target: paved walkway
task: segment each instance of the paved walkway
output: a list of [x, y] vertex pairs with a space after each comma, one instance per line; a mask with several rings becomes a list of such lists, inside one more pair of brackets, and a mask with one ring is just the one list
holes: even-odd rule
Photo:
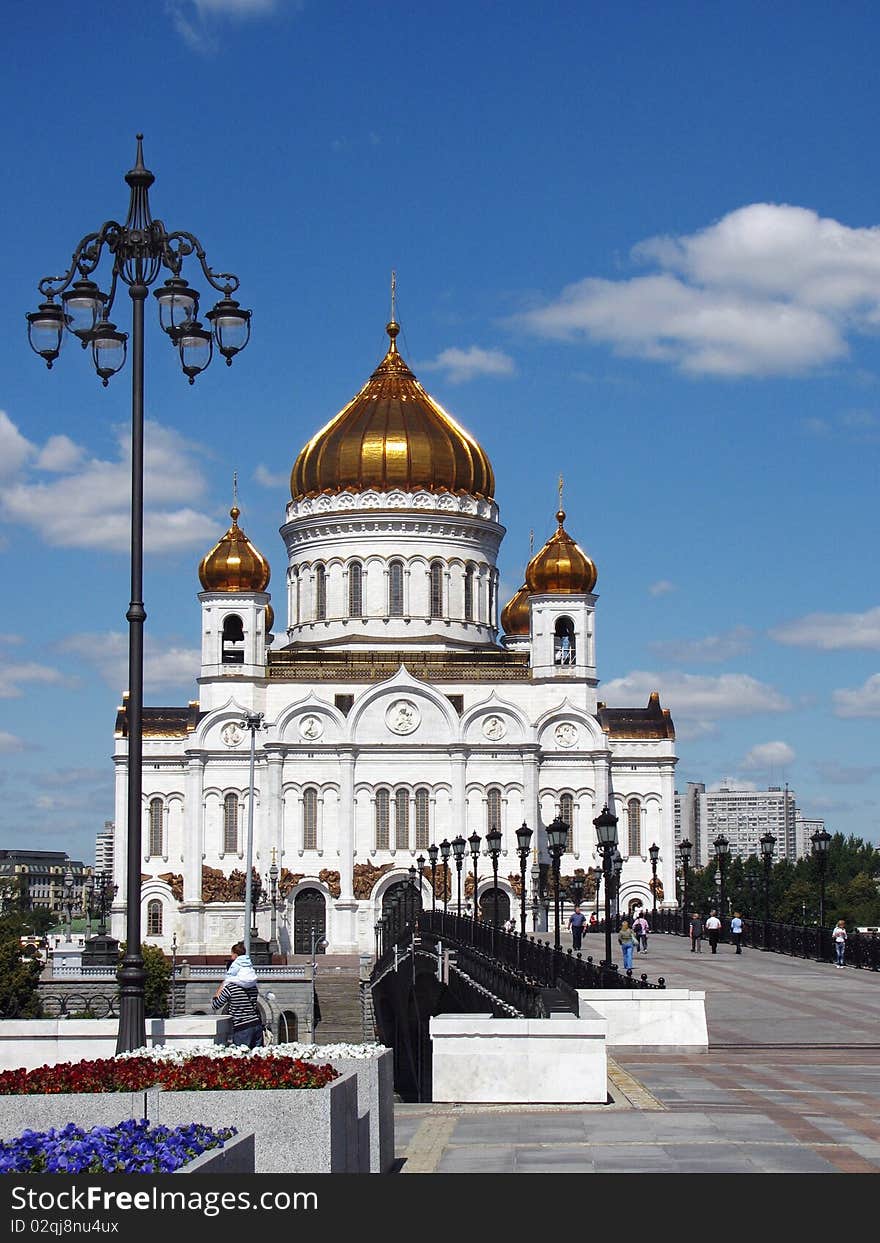
[[[653, 980], [664, 975], [668, 986], [706, 990], [709, 1052], [697, 1055], [617, 1053], [609, 1061], [609, 1101], [606, 1105], [532, 1106], [398, 1104], [395, 1109], [397, 1155], [402, 1173], [487, 1172], [784, 1173], [880, 1172], [880, 974], [745, 949], [739, 957], [728, 944], [693, 955], [684, 937], [650, 936], [648, 954], [636, 956], [635, 968]], [[602, 957], [605, 941], [588, 936], [584, 951]]]

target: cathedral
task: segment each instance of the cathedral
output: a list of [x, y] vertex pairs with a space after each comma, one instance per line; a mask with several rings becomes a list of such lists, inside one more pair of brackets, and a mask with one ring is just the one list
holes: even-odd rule
[[[331, 954], [373, 953], [376, 924], [395, 889], [416, 879], [424, 906], [458, 903], [453, 859], [446, 893], [442, 862], [432, 876], [427, 847], [477, 832], [483, 840], [475, 894], [479, 912], [519, 913], [521, 886], [516, 830], [525, 822], [533, 831], [526, 890], [530, 931], [547, 888], [547, 825], [560, 816], [569, 827], [560, 875], [581, 879], [600, 863], [593, 822], [606, 804], [618, 817], [621, 912], [653, 904], [650, 844], [658, 844], [657, 904], [674, 905], [674, 727], [656, 692], [642, 708], [607, 707], [597, 696], [596, 566], [569, 533], [560, 507], [553, 532], [528, 563], [523, 585], [501, 608], [496, 560], [503, 535], [492, 466], [483, 448], [421, 385], [397, 349], [398, 324], [391, 319], [385, 356], [357, 395], [304, 446], [291, 469], [291, 498], [280, 530], [286, 550], [282, 631], [268, 594], [270, 566], [239, 525], [240, 511], [232, 507], [230, 528], [199, 563], [201, 622], [200, 698], [184, 706], [143, 709], [142, 927], [145, 941], [182, 955], [223, 955], [244, 930], [246, 859], [251, 855], [255, 927], [280, 955], [309, 953], [316, 939]], [[126, 882], [127, 735], [125, 699], [117, 713], [113, 935], [123, 937]], [[495, 826], [502, 833], [497, 892], [484, 834]], [[473, 900], [473, 858], [465, 855], [461, 907]]]

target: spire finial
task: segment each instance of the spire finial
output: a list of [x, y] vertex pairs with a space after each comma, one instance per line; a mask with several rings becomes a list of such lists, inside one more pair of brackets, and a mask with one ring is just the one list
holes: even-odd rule
[[560, 472], [558, 479], [558, 490], [559, 508], [556, 515], [557, 522], [561, 527], [566, 515], [563, 506], [564, 477]]
[[390, 339], [389, 353], [397, 353], [396, 338], [399, 332], [399, 325], [396, 319], [396, 271], [392, 270], [391, 279], [391, 316], [390, 320], [386, 326], [386, 331]]
[[233, 503], [230, 514], [235, 524], [240, 514], [240, 509], [238, 505], [237, 471], [233, 471]]
[[529, 534], [529, 556], [531, 560], [534, 550], [534, 529], [530, 529]]

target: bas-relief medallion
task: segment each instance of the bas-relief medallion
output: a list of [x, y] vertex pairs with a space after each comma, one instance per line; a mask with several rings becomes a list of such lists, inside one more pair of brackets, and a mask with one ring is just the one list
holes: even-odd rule
[[323, 723], [319, 717], [313, 715], [303, 716], [299, 723], [299, 732], [302, 738], [309, 740], [315, 740], [321, 737], [324, 731]]
[[571, 722], [562, 722], [555, 728], [554, 735], [557, 744], [561, 747], [569, 748], [576, 745], [578, 738], [578, 729], [576, 725]]
[[386, 712], [386, 722], [390, 730], [399, 735], [406, 735], [415, 731], [420, 723], [420, 714], [415, 704], [406, 700], [397, 700], [389, 706]]
[[505, 722], [500, 716], [490, 716], [484, 720], [482, 728], [485, 737], [492, 741], [496, 741], [505, 736], [507, 729]]
[[226, 746], [231, 748], [236, 747], [240, 744], [244, 736], [243, 732], [238, 723], [230, 721], [223, 726], [220, 732], [221, 739]]

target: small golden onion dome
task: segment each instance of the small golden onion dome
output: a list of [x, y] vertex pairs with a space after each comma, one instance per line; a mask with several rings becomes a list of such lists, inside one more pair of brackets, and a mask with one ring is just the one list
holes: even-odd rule
[[199, 577], [204, 590], [215, 592], [261, 592], [265, 590], [270, 578], [270, 565], [236, 524], [241, 511], [235, 505], [230, 511], [232, 524], [220, 541], [205, 555], [199, 566]]
[[564, 529], [565, 511], [559, 510], [556, 515], [558, 526], [555, 533], [529, 562], [526, 571], [526, 586], [531, 594], [575, 594], [592, 592], [597, 579], [597, 570], [594, 563]]
[[307, 443], [300, 453], [291, 472], [291, 494], [294, 500], [314, 495], [373, 489], [387, 491], [397, 488], [410, 492], [419, 489], [494, 498], [494, 473], [484, 449], [423, 388], [396, 349], [399, 325], [393, 320], [385, 327], [391, 342], [386, 355], [359, 393]]
[[524, 583], [503, 609], [501, 615], [501, 625], [504, 633], [510, 636], [526, 636], [530, 634], [529, 592], [527, 587]]
[[265, 611], [265, 634], [271, 634], [275, 619], [273, 610], [271, 604], [267, 604]]

